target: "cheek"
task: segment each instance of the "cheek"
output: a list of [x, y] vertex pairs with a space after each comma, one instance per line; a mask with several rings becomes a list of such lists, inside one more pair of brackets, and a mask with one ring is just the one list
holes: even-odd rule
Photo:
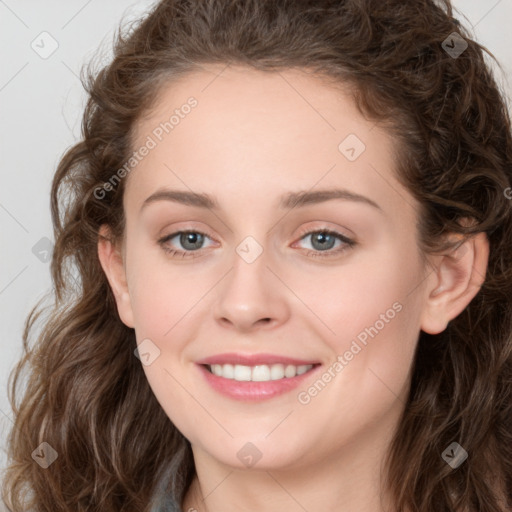
[[325, 418], [320, 423], [329, 425], [329, 429], [322, 428], [322, 436], [335, 438], [340, 429], [351, 429], [355, 433], [372, 422], [378, 422], [398, 404], [405, 402], [411, 368], [419, 330], [419, 294], [411, 293], [410, 280], [413, 275], [402, 272], [403, 268], [397, 264], [385, 274], [379, 268], [373, 273], [369, 272], [360, 278], [346, 279], [346, 294], [339, 291], [324, 298], [323, 318], [336, 334], [328, 333], [322, 337], [331, 350], [332, 363], [328, 364], [323, 373], [300, 389], [297, 398], [304, 410], [305, 420], [314, 422], [313, 418]]
[[333, 379], [350, 395], [371, 397], [389, 393], [389, 389], [398, 394], [403, 390], [409, 373], [419, 332], [421, 305], [421, 296], [419, 292], [422, 275], [419, 257], [411, 252], [389, 251], [389, 257], [363, 263], [352, 272], [341, 274], [339, 280], [331, 279], [329, 285], [311, 306], [330, 330], [323, 329], [325, 342], [330, 346], [333, 364], [337, 359], [340, 364], [332, 372], [343, 377]]
[[196, 382], [187, 380], [183, 365], [187, 357], [187, 347], [191, 339], [197, 336], [192, 318], [201, 308], [200, 298], [205, 294], [205, 285], [198, 288], [199, 284], [188, 283], [186, 276], [181, 275], [174, 269], [171, 273], [165, 263], [139, 259], [141, 265], [133, 265], [132, 270], [133, 293], [131, 293], [131, 300], [134, 317], [136, 337], [140, 349], [145, 345], [154, 356], [150, 364], [142, 364], [149, 385], [162, 408], [178, 429], [185, 432], [194, 432], [194, 415], [184, 414], [183, 411], [190, 411], [190, 395], [197, 396], [199, 392], [194, 388]]
[[[205, 281], [198, 274], [186, 270], [186, 265], [180, 266], [166, 261], [164, 253], [160, 248], [153, 251], [135, 252], [129, 269], [131, 277], [130, 299], [134, 317], [135, 328], [138, 335], [145, 337], [152, 337], [165, 343], [175, 334], [176, 327], [182, 319], [186, 321], [186, 315], [200, 300], [207, 288]], [[157, 252], [162, 251], [162, 256]]]
[[321, 279], [308, 279], [301, 290], [302, 296], [310, 298], [308, 305], [330, 330], [333, 337], [335, 348], [341, 349], [345, 347], [345, 342], [361, 334], [360, 339], [364, 341], [365, 335], [370, 336], [368, 329], [375, 334], [375, 328], [380, 332], [396, 331], [404, 322], [405, 315], [411, 319], [410, 315], [419, 307], [417, 291], [422, 280], [420, 261], [416, 254], [401, 252], [397, 250], [363, 259], [350, 266], [350, 271], [342, 267], [338, 273], [325, 274]]

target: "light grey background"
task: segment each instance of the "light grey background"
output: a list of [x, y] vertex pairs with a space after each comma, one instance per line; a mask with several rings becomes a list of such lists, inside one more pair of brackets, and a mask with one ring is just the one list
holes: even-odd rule
[[[78, 78], [81, 68], [100, 48], [107, 62], [111, 55], [112, 36], [122, 18], [127, 21], [134, 20], [154, 4], [154, 0], [125, 1], [117, 0], [70, 0], [66, 1], [0, 0], [0, 46], [1, 50], [0, 83], [0, 234], [1, 238], [0, 271], [0, 469], [5, 467], [4, 441], [12, 424], [12, 414], [6, 391], [8, 375], [22, 354], [22, 324], [34, 304], [52, 287], [48, 262], [44, 262], [44, 237], [53, 242], [49, 205], [50, 184], [57, 165], [65, 150], [76, 142], [80, 135], [82, 110], [85, 104], [85, 95]], [[462, 14], [458, 16], [464, 24], [473, 28], [474, 36], [496, 56], [505, 70], [505, 74], [496, 69], [498, 79], [511, 98], [512, 70], [512, 0], [455, 0], [454, 5]], [[50, 56], [44, 54], [52, 49], [52, 45], [59, 44]], [[38, 256], [31, 249], [39, 247]], [[52, 36], [40, 35], [46, 31]]]

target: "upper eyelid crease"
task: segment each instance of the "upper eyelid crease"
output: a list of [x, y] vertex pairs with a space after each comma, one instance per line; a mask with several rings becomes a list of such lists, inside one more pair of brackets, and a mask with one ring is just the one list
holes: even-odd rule
[[[314, 228], [302, 232], [298, 241], [300, 241], [316, 233], [326, 233], [333, 236], [349, 247], [353, 247], [359, 243], [356, 240], [337, 231], [329, 228], [320, 228], [314, 229]], [[157, 242], [161, 245], [164, 245], [165, 243], [181, 234], [192, 233], [196, 233], [212, 240], [214, 239], [207, 233], [197, 229], [182, 229], [171, 233], [160, 238]], [[200, 251], [188, 251], [179, 249], [171, 251], [176, 253], [187, 254], [192, 254]], [[326, 257], [330, 254], [335, 254], [342, 251], [339, 250], [335, 251], [325, 251]], [[319, 252], [320, 255], [323, 252]]]
[[[335, 229], [325, 227], [323, 228], [311, 228], [301, 231], [299, 240], [301, 240], [307, 236], [317, 233], [327, 233], [345, 240], [356, 241], [350, 236], [339, 232]], [[184, 228], [172, 232], [159, 238], [159, 241], [165, 240], [169, 240], [181, 234], [192, 233], [196, 233], [211, 239], [215, 239], [207, 232], [198, 228]]]
[[[286, 194], [280, 198], [279, 207], [290, 210], [291, 209], [324, 202], [331, 200], [338, 199], [361, 203], [371, 206], [380, 212], [384, 213], [381, 207], [374, 201], [366, 197], [344, 189], [328, 189], [324, 190], [291, 192]], [[166, 200], [175, 202], [191, 206], [219, 211], [220, 207], [216, 199], [205, 193], [198, 193], [187, 191], [164, 189], [159, 189], [145, 200], [141, 207], [141, 211], [149, 204], [157, 201]]]

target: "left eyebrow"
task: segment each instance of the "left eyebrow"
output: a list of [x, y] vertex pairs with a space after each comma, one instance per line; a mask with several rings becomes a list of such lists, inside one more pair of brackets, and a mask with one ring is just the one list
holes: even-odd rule
[[382, 208], [374, 201], [367, 197], [345, 189], [324, 189], [326, 190], [310, 191], [303, 191], [288, 193], [281, 198], [280, 207], [288, 209], [305, 206], [311, 204], [316, 204], [334, 199], [338, 199], [363, 203], [379, 210], [382, 212]]
[[[327, 190], [308, 191], [290, 192], [280, 197], [279, 208], [290, 209], [325, 202], [331, 200], [338, 199], [362, 203], [374, 207], [382, 212], [382, 208], [374, 201], [367, 197], [345, 189], [325, 189]], [[213, 210], [219, 210], [219, 205], [217, 200], [208, 194], [177, 190], [164, 189], [160, 189], [148, 197], [142, 204], [141, 211], [148, 205], [153, 202], [164, 200], [171, 201], [187, 205]]]

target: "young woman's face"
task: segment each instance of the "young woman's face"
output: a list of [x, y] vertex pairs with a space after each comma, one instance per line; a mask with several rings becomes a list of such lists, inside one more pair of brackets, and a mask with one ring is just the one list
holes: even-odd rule
[[[153, 113], [137, 125], [135, 148], [139, 162], [128, 176], [124, 200], [126, 223], [124, 254], [130, 307], [119, 309], [123, 322], [134, 328], [145, 373], [158, 401], [177, 428], [190, 440], [195, 452], [233, 467], [288, 468], [306, 465], [357, 449], [372, 452], [388, 440], [404, 406], [415, 347], [422, 324], [425, 272], [417, 245], [417, 202], [395, 179], [394, 141], [389, 133], [363, 118], [349, 98], [303, 72], [265, 73], [247, 69], [219, 67], [191, 74], [164, 90]], [[294, 196], [304, 200], [294, 205]]]

